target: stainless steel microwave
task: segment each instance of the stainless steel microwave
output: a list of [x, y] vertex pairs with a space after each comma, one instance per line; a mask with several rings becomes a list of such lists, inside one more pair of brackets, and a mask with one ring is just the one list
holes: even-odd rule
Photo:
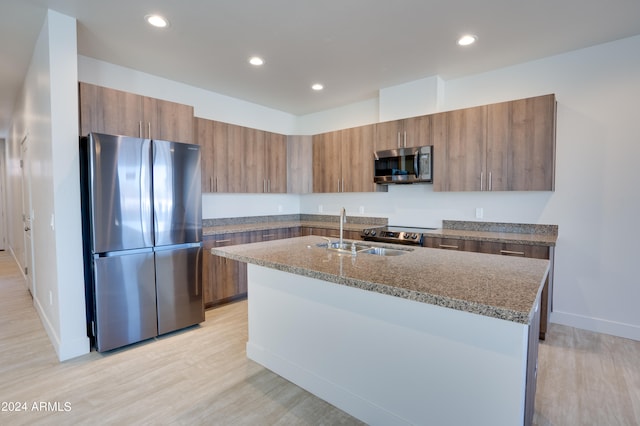
[[421, 146], [423, 147], [405, 148], [401, 148], [375, 152], [374, 167], [374, 182], [380, 184], [391, 184], [428, 183], [432, 182], [432, 146]]

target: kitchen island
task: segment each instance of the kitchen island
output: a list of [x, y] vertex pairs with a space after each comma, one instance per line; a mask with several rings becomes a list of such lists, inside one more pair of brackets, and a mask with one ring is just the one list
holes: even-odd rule
[[321, 247], [326, 239], [312, 236], [212, 249], [213, 254], [248, 263], [249, 327], [248, 357], [369, 424], [525, 424], [531, 422], [537, 359], [537, 317], [541, 289], [548, 272], [549, 261], [539, 259], [511, 258], [466, 252], [454, 252], [425, 248], [394, 247], [405, 251], [399, 256], [383, 256], [361, 252], [354, 255]]

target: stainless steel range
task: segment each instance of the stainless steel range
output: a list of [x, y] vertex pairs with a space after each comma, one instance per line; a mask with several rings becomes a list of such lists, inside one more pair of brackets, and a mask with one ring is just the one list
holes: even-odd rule
[[435, 228], [423, 228], [413, 227], [391, 226], [386, 226], [382, 227], [370, 228], [364, 229], [361, 233], [362, 240], [369, 241], [386, 242], [390, 243], [410, 245], [422, 245], [423, 241], [423, 235], [426, 231], [437, 229]]

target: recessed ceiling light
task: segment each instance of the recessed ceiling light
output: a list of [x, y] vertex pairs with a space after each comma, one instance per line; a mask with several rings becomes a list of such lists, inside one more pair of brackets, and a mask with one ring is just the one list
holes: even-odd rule
[[319, 91], [323, 90], [324, 86], [322, 84], [317, 83], [315, 84], [314, 84], [310, 87], [315, 91]]
[[159, 15], [151, 14], [152, 15], [147, 15], [145, 16], [145, 20], [151, 25], [158, 28], [165, 28], [169, 26], [169, 21], [165, 18]]
[[249, 63], [255, 66], [260, 66], [264, 64], [264, 60], [261, 58], [257, 56], [254, 56], [249, 59]]
[[477, 41], [477, 37], [478, 36], [466, 34], [468, 35], [464, 35], [458, 39], [457, 43], [461, 46], [467, 46], [472, 44], [476, 42]]

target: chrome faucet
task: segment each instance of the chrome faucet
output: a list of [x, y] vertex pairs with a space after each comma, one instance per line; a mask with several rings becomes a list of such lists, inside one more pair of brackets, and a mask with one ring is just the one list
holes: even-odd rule
[[340, 248], [344, 247], [343, 246], [343, 238], [344, 224], [346, 221], [346, 211], [344, 207], [340, 209], [340, 235], [339, 240]]

